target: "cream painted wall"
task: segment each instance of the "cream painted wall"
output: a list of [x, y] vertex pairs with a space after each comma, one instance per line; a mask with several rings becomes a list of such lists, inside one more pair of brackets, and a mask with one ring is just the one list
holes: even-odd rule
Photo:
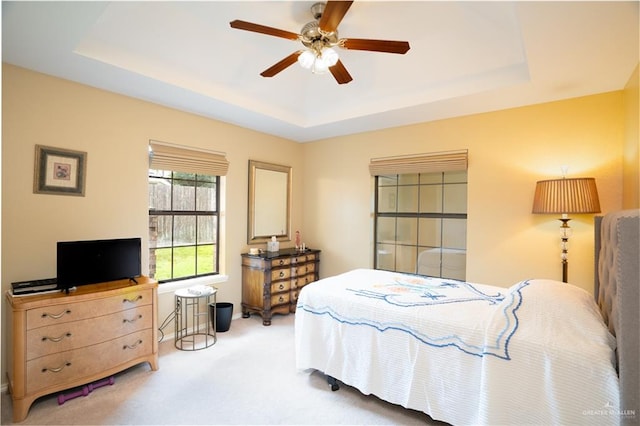
[[[305, 146], [304, 230], [310, 243], [323, 250], [321, 274], [327, 277], [353, 268], [373, 266], [372, 230], [373, 180], [367, 171], [370, 158], [461, 149], [469, 149], [468, 187], [467, 280], [506, 287], [531, 276], [561, 280], [559, 237], [559, 222], [554, 215], [532, 215], [531, 208], [536, 180], [560, 177], [562, 165], [569, 165], [569, 177], [588, 176], [596, 177], [603, 213], [622, 208], [622, 156], [624, 121], [622, 91], [606, 94], [427, 123], [318, 141]], [[593, 289], [593, 215], [578, 215], [571, 222], [574, 234], [570, 241], [569, 260], [569, 281], [589, 291]]]
[[623, 208], [627, 209], [640, 208], [640, 121], [639, 95], [640, 77], [639, 67], [636, 68], [624, 90], [624, 101], [626, 117], [623, 173]]
[[[67, 240], [141, 236], [146, 250], [148, 241], [147, 148], [150, 139], [227, 152], [230, 165], [226, 183], [226, 211], [223, 218], [226, 250], [221, 260], [221, 272], [229, 276], [229, 281], [218, 285], [218, 300], [232, 302], [240, 313], [241, 285], [240, 253], [247, 251], [248, 159], [294, 166], [292, 224], [295, 229], [302, 226], [302, 193], [304, 185], [302, 173], [296, 173], [302, 160], [303, 145], [216, 121], [170, 109], [3, 64], [2, 107], [2, 293], [9, 289], [11, 282], [56, 276], [56, 241]], [[88, 152], [86, 197], [33, 194], [34, 148], [36, 144], [79, 150]], [[6, 376], [7, 321], [8, 310], [2, 309], [2, 381]], [[158, 317], [161, 322], [173, 309], [173, 293], [160, 294]], [[143, 255], [143, 272], [148, 272], [148, 260]], [[167, 332], [172, 333], [173, 323]]]

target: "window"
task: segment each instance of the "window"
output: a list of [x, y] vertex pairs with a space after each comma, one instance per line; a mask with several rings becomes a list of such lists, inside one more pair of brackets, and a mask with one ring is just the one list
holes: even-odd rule
[[219, 176], [204, 175], [192, 173], [177, 172], [149, 169], [149, 184], [150, 276], [162, 282], [218, 273], [219, 257], [218, 243], [219, 227]]
[[429, 173], [413, 173], [375, 176], [375, 245], [374, 267], [378, 269], [465, 280], [466, 258], [467, 182], [467, 172], [458, 170]]
[[226, 175], [229, 164], [224, 153], [201, 149], [184, 147], [166, 142], [149, 141], [149, 158], [150, 162], [148, 178], [149, 196], [149, 275], [160, 282], [164, 282], [215, 274], [219, 274], [220, 232], [221, 178]]

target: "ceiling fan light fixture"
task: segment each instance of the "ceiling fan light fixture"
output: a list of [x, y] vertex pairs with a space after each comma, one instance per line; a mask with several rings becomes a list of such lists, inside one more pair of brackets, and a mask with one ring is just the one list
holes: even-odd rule
[[321, 55], [322, 58], [328, 65], [330, 67], [336, 64], [339, 58], [338, 54], [333, 48], [327, 47], [322, 50]]
[[327, 72], [330, 67], [336, 64], [339, 58], [338, 53], [333, 49], [329, 47], [325, 47], [320, 51], [309, 49], [302, 51], [298, 57], [298, 62], [303, 68], [311, 70], [314, 74], [322, 74]]
[[343, 49], [400, 54], [405, 54], [410, 48], [409, 43], [404, 41], [349, 38], [340, 39], [338, 33], [338, 27], [354, 0], [328, 0], [312, 4], [311, 11], [314, 21], [308, 22], [303, 26], [299, 34], [284, 30], [241, 20], [236, 20], [229, 22], [232, 28], [259, 33], [295, 41], [301, 42], [305, 49], [296, 51], [265, 70], [260, 75], [264, 77], [273, 77], [297, 61], [304, 69], [310, 69], [313, 73], [320, 74], [330, 71], [338, 84], [350, 83], [353, 79], [339, 58], [337, 53], [333, 48], [337, 46]]
[[327, 62], [318, 57], [315, 61], [311, 70], [313, 74], [323, 74], [328, 72], [329, 66]]
[[311, 69], [316, 59], [316, 56], [312, 51], [308, 50], [304, 50], [298, 57], [298, 62], [303, 68], [307, 69]]

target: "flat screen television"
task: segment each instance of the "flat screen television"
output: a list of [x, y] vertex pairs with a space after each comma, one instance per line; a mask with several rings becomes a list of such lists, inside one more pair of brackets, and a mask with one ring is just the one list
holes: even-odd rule
[[71, 287], [123, 279], [134, 279], [141, 275], [141, 238], [124, 238], [122, 239], [88, 240], [84, 241], [65, 241], [57, 243], [57, 282], [60, 289], [67, 290]]

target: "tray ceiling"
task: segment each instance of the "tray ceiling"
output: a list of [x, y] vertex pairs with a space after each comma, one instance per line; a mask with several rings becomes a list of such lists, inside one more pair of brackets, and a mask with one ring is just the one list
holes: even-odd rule
[[285, 2], [213, 1], [209, 2], [3, 2], [2, 45], [3, 62], [297, 141], [306, 142], [342, 135], [623, 89], [638, 61], [638, 2], [557, 2], [355, 1], [338, 28], [340, 37], [407, 40], [412, 48], [404, 55], [337, 49], [341, 60], [355, 80], [339, 86], [330, 74], [316, 75], [295, 64], [270, 79], [259, 76], [262, 71], [302, 47], [300, 42], [232, 29], [228, 22], [239, 19], [298, 33], [305, 23], [312, 20], [309, 1]]

